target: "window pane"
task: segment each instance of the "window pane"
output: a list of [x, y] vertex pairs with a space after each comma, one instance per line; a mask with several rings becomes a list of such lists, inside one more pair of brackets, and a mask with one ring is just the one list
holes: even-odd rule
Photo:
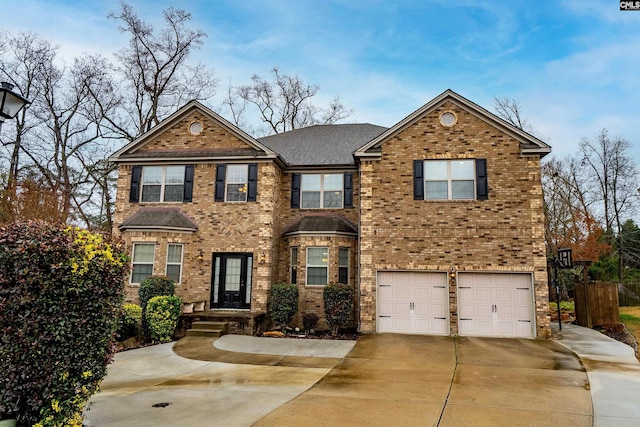
[[213, 299], [213, 303], [216, 304], [218, 303], [219, 284], [220, 270], [220, 257], [216, 255], [214, 265], [214, 280]]
[[160, 202], [161, 185], [143, 185], [142, 191], [142, 195], [141, 202]]
[[148, 166], [143, 168], [143, 177], [142, 184], [162, 184], [162, 167], [150, 167]]
[[226, 201], [246, 201], [247, 197], [247, 184], [227, 184], [227, 192]]
[[181, 263], [182, 257], [182, 245], [180, 245], [170, 244], [169, 246], [168, 244], [168, 249], [167, 262], [172, 263]]
[[328, 265], [328, 247], [317, 247], [315, 248], [308, 248], [307, 263], [309, 265], [319, 266]]
[[307, 285], [327, 285], [327, 267], [308, 267], [307, 274]]
[[302, 177], [302, 183], [301, 187], [302, 191], [319, 191], [321, 188], [321, 175], [313, 174], [303, 174]]
[[339, 265], [342, 266], [348, 266], [349, 262], [349, 249], [347, 248], [340, 248], [339, 251]]
[[448, 199], [448, 186], [447, 181], [427, 181], [425, 191], [426, 189], [426, 199], [431, 200]]
[[292, 247], [291, 250], [291, 265], [297, 265], [298, 261], [298, 247]]
[[184, 178], [185, 170], [184, 166], [168, 166], [165, 170], [165, 184], [184, 184]]
[[248, 172], [248, 165], [227, 165], [227, 183], [246, 183], [248, 179], [247, 180]]
[[225, 291], [240, 291], [241, 266], [241, 259], [237, 258], [230, 258], [226, 260]]
[[316, 192], [302, 192], [302, 196], [301, 205], [302, 208], [320, 208], [320, 191]]
[[154, 254], [155, 244], [134, 244], [133, 251], [134, 251], [133, 258], [133, 263], [138, 263], [142, 262], [153, 263], [154, 259]]
[[166, 202], [179, 202], [183, 201], [183, 191], [184, 187], [181, 183], [180, 185], [168, 185], [165, 187], [164, 200]]
[[452, 181], [452, 199], [474, 199], [475, 197], [474, 181]]
[[342, 191], [332, 191], [324, 193], [323, 208], [341, 208], [342, 206], [343, 198]]
[[252, 256], [248, 256], [247, 259], [246, 287], [245, 292], [245, 301], [246, 305], [251, 303], [252, 271]]
[[424, 166], [424, 170], [425, 180], [430, 181], [434, 180], [437, 181], [447, 180], [448, 178], [447, 167], [448, 161], [425, 161]]
[[168, 277], [176, 283], [180, 283], [181, 275], [181, 267], [178, 263], [178, 265], [167, 265], [166, 273]]
[[325, 191], [334, 190], [338, 190], [343, 191], [343, 175], [339, 174], [331, 174], [329, 175], [324, 175], [324, 183], [323, 181]]
[[153, 264], [133, 264], [133, 270], [132, 274], [131, 283], [141, 283], [146, 277], [152, 276], [153, 272]]
[[344, 284], [348, 284], [348, 268], [346, 267], [339, 267], [339, 277], [338, 282]]
[[475, 178], [474, 161], [472, 160], [463, 160], [459, 161], [458, 160], [454, 161], [451, 161], [451, 180], [472, 180]]

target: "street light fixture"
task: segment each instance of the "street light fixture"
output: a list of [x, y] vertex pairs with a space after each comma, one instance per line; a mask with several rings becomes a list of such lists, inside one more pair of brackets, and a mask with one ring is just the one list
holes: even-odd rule
[[5, 119], [13, 119], [24, 106], [32, 103], [18, 93], [13, 92], [14, 85], [7, 82], [0, 82], [0, 129]]

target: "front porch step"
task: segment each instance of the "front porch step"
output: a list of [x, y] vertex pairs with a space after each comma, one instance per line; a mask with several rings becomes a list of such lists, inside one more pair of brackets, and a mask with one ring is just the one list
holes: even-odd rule
[[187, 336], [214, 337], [219, 337], [227, 333], [228, 329], [228, 322], [204, 321], [194, 321], [191, 328], [185, 332]]

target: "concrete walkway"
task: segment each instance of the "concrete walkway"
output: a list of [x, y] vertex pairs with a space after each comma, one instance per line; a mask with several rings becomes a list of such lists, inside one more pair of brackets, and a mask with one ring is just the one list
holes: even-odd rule
[[556, 341], [570, 349], [580, 357], [588, 375], [593, 404], [594, 422], [594, 427], [607, 427], [611, 426], [622, 427], [640, 426], [640, 364], [632, 348], [591, 329], [572, 325], [563, 325], [562, 333], [558, 334], [556, 325], [554, 332], [557, 337]]

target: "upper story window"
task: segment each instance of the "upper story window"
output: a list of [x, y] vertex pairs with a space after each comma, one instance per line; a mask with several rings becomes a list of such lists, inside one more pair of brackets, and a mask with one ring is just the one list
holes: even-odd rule
[[454, 159], [450, 160], [415, 160], [413, 173], [414, 183], [414, 200], [488, 200], [488, 188], [486, 159]]
[[342, 208], [343, 204], [343, 178], [342, 174], [303, 174], [301, 186], [301, 208]]
[[217, 202], [253, 202], [257, 200], [257, 187], [258, 163], [251, 163], [249, 164], [217, 164], [216, 169], [215, 194], [214, 199]]
[[192, 198], [194, 170], [194, 165], [173, 165], [171, 166], [133, 166], [131, 178], [130, 197], [129, 202], [190, 202]]
[[141, 202], [182, 202], [184, 189], [184, 166], [147, 166], [143, 168], [142, 177], [142, 191]]
[[353, 208], [353, 176], [351, 172], [346, 173], [332, 174], [302, 174], [296, 173], [292, 174], [291, 189], [291, 208], [316, 209], [330, 209]]
[[243, 202], [247, 200], [248, 168], [248, 165], [228, 165], [226, 173], [226, 201], [241, 201]]
[[428, 160], [424, 162], [425, 188], [425, 199], [430, 200], [457, 199], [475, 199], [475, 169], [473, 160]]

